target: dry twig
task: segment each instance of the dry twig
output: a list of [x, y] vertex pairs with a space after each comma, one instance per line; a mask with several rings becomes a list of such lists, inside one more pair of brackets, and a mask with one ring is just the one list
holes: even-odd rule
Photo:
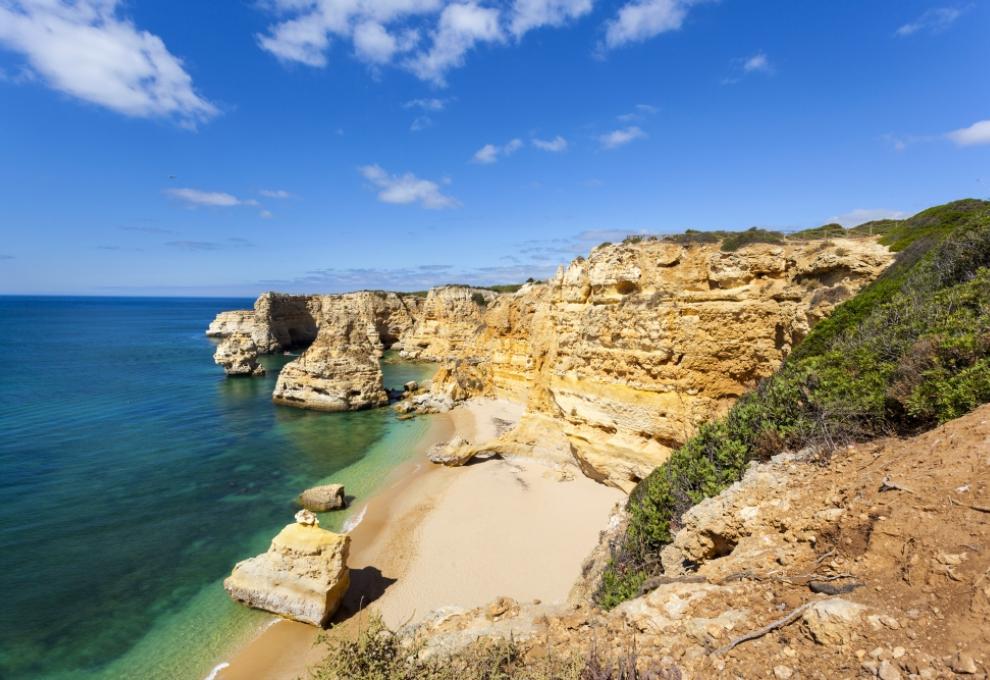
[[972, 505], [959, 502], [954, 499], [950, 498], [950, 502], [958, 506], [970, 509], [978, 512], [985, 513], [990, 513], [990, 507], [976, 505]]
[[788, 625], [796, 620], [813, 603], [809, 602], [796, 608], [785, 616], [770, 623], [763, 627], [745, 634], [734, 639], [725, 645], [713, 651], [712, 654], [717, 655], [722, 655], [744, 642], [759, 638], [775, 630]]

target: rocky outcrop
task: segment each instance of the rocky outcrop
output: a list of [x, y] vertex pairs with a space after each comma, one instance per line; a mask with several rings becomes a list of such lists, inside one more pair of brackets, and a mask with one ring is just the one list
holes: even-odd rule
[[307, 347], [314, 343], [319, 334], [319, 329], [328, 322], [335, 324], [342, 314], [351, 313], [359, 315], [362, 323], [367, 325], [368, 339], [376, 356], [397, 343], [401, 337], [413, 328], [422, 301], [417, 296], [377, 291], [363, 291], [342, 295], [289, 295], [281, 293], [264, 293], [254, 302], [254, 310], [237, 310], [218, 314], [206, 331], [207, 335], [220, 340], [213, 359], [231, 375], [260, 375], [264, 373], [257, 364], [258, 355]]
[[304, 508], [314, 512], [324, 512], [344, 508], [346, 504], [345, 489], [343, 485], [337, 484], [329, 484], [308, 488], [300, 494], [299, 501]]
[[521, 663], [538, 665], [544, 658], [586, 658], [593, 651], [604, 664], [622, 657], [644, 672], [674, 667], [682, 680], [717, 678], [944, 678], [986, 674], [990, 660], [990, 560], [986, 497], [990, 494], [990, 405], [927, 433], [909, 439], [893, 438], [842, 448], [823, 458], [814, 451], [782, 454], [765, 463], [753, 463], [740, 482], [689, 510], [663, 558], [663, 573], [643, 583], [640, 595], [606, 612], [579, 598], [567, 606], [496, 603], [470, 611], [444, 610], [403, 631], [403, 641], [420, 656], [455, 654], [471, 645], [501, 638], [515, 642]]
[[430, 289], [419, 311], [417, 320], [410, 332], [403, 337], [401, 355], [406, 358], [438, 361], [454, 357], [469, 346], [482, 324], [482, 318], [486, 310], [499, 296], [492, 291], [464, 286], [445, 286]]
[[273, 394], [273, 401], [278, 404], [324, 411], [347, 411], [386, 405], [389, 398], [384, 388], [381, 368], [378, 361], [381, 346], [372, 343], [374, 328], [366, 320], [342, 312], [333, 318], [324, 319], [316, 340], [300, 357], [285, 365], [279, 374]]
[[384, 388], [379, 360], [385, 349], [396, 343], [401, 335], [413, 326], [418, 298], [391, 293], [363, 291], [340, 295], [316, 297], [311, 304], [319, 328], [316, 338], [301, 356], [283, 367], [279, 375], [272, 399], [282, 405], [328, 411], [354, 410], [385, 405], [389, 401]]
[[297, 515], [297, 522], [286, 526], [273, 540], [267, 553], [239, 562], [224, 583], [224, 588], [232, 598], [247, 605], [316, 626], [324, 626], [337, 608], [349, 585], [349, 573], [347, 563], [350, 538], [320, 528], [314, 516], [306, 510]]
[[227, 375], [234, 376], [238, 375], [259, 376], [265, 374], [265, 370], [258, 361], [259, 350], [251, 334], [243, 331], [234, 331], [223, 336], [217, 346], [214, 356], [215, 363], [223, 367]]
[[879, 274], [891, 261], [892, 255], [872, 238], [748, 245], [735, 252], [722, 252], [717, 245], [683, 245], [662, 241], [602, 246], [562, 269], [546, 284], [525, 286], [514, 295], [503, 295], [488, 304], [480, 326], [433, 378], [432, 393], [456, 400], [479, 394], [525, 402], [529, 410], [516, 432], [502, 439], [503, 449], [521, 453], [534, 446], [542, 456], [572, 458], [589, 476], [628, 490], [660, 463], [704, 422], [725, 412], [737, 398], [773, 371], [815, 323]]

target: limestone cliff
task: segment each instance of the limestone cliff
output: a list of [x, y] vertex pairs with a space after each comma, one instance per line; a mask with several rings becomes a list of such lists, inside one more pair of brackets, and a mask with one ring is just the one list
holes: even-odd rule
[[[410, 331], [416, 320], [421, 300], [415, 296], [375, 291], [363, 291], [341, 295], [291, 295], [269, 292], [258, 297], [252, 310], [221, 311], [210, 325], [206, 335], [220, 339], [214, 361], [224, 367], [228, 375], [264, 374], [257, 362], [257, 355], [307, 347], [315, 342], [322, 327], [328, 324], [337, 324], [342, 317], [351, 314], [366, 331], [372, 352], [378, 357], [384, 349], [397, 343], [402, 336]], [[339, 329], [328, 333], [326, 337], [347, 338], [348, 332]]]
[[251, 332], [235, 331], [221, 337], [214, 355], [214, 360], [216, 364], [223, 366], [227, 375], [245, 375], [256, 376], [265, 374], [265, 370], [259, 363], [257, 359], [260, 353]]
[[383, 385], [379, 360], [386, 346], [398, 341], [399, 336], [412, 326], [413, 316], [403, 297], [397, 294], [366, 291], [335, 296], [315, 297], [314, 311], [319, 329], [316, 338], [301, 356], [283, 367], [279, 375], [272, 398], [278, 404], [328, 411], [356, 410], [388, 404], [388, 397]]
[[871, 239], [839, 239], [830, 241], [792, 242], [782, 245], [751, 244], [735, 252], [724, 252], [715, 244], [683, 245], [662, 241], [604, 246], [562, 268], [547, 284], [527, 285], [516, 294], [501, 296], [489, 304], [478, 329], [434, 378], [433, 393], [456, 399], [478, 394], [524, 401], [529, 409], [520, 426], [501, 441], [503, 449], [538, 453], [555, 458], [574, 458], [587, 475], [627, 490], [659, 464], [703, 422], [722, 413], [741, 395], [771, 373], [817, 321], [879, 274], [892, 261], [891, 253]]
[[498, 294], [488, 290], [461, 286], [445, 286], [431, 289], [426, 297], [414, 326], [403, 339], [401, 353], [403, 357], [435, 361], [444, 360], [455, 356], [469, 345], [481, 325], [485, 310], [498, 298]]

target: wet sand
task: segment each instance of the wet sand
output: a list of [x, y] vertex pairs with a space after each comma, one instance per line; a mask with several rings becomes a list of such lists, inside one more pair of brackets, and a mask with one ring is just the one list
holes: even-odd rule
[[[581, 562], [592, 549], [613, 505], [625, 498], [622, 493], [584, 478], [574, 469], [569, 475], [527, 459], [481, 461], [461, 468], [447, 468], [429, 463], [425, 454], [429, 447], [456, 434], [475, 444], [497, 437], [499, 428], [518, 419], [523, 407], [504, 401], [474, 399], [446, 414], [437, 415], [412, 460], [395, 471], [394, 481], [368, 501], [364, 519], [352, 532], [351, 570], [352, 585], [337, 617], [336, 634], [345, 633], [364, 617], [354, 615], [362, 610], [378, 611], [391, 627], [418, 620], [440, 606], [476, 607], [502, 595], [521, 600], [563, 601], [579, 573]], [[217, 674], [218, 680], [278, 680], [305, 677], [307, 668], [320, 660], [325, 652], [318, 640], [321, 631], [300, 623], [279, 620], [229, 659], [230, 665]]]

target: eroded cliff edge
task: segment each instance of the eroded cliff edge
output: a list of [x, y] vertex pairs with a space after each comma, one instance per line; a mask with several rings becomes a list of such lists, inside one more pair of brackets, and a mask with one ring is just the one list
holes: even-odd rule
[[817, 321], [880, 274], [892, 260], [892, 254], [870, 237], [747, 245], [728, 253], [717, 243], [681, 243], [655, 239], [599, 246], [587, 258], [579, 257], [545, 283], [529, 283], [510, 295], [458, 285], [431, 289], [426, 296], [368, 291], [338, 295], [297, 296], [265, 293], [251, 311], [221, 313], [208, 333], [222, 338], [215, 358], [230, 373], [257, 373], [257, 354], [308, 346], [301, 356], [283, 368], [273, 398], [281, 404], [327, 410], [349, 410], [387, 404], [378, 361], [384, 349], [395, 347], [405, 357], [441, 363], [423, 404], [443, 407], [472, 396], [489, 396], [524, 403], [528, 411], [518, 426], [491, 445], [499, 450], [578, 465], [587, 476], [628, 491], [693, 434], [699, 424], [723, 414], [739, 396], [770, 375]]
[[513, 295], [502, 295], [489, 305], [474, 336], [440, 370], [432, 383], [433, 394], [456, 400], [480, 394], [524, 402], [528, 410], [519, 426], [498, 443], [503, 450], [577, 462], [589, 477], [629, 490], [693, 434], [699, 424], [725, 412], [737, 398], [773, 371], [815, 323], [881, 273], [893, 259], [888, 250], [870, 238], [749, 245], [735, 252], [723, 252], [717, 244], [679, 244], [657, 240], [605, 246], [561, 269], [548, 283], [527, 285]]

